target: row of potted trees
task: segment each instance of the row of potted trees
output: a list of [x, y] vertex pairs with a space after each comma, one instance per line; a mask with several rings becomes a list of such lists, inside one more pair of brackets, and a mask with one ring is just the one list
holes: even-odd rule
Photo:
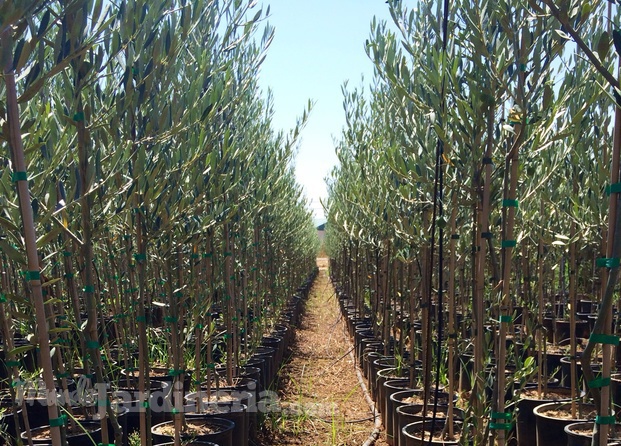
[[[457, 390], [463, 400], [465, 440], [479, 446], [492, 440], [502, 446], [512, 442], [514, 391], [531, 372], [535, 374], [538, 397], [544, 396], [551, 377], [570, 388], [570, 417], [577, 417], [582, 390], [594, 403], [597, 417], [593, 426], [593, 445], [603, 445], [614, 437], [611, 374], [616, 367], [617, 314], [615, 303], [621, 252], [621, 226], [617, 217], [621, 130], [618, 75], [619, 31], [612, 28], [619, 16], [619, 6], [604, 2], [505, 1], [498, 3], [463, 1], [441, 3], [424, 0], [411, 7], [400, 1], [388, 1], [393, 25], [373, 21], [366, 49], [377, 70], [370, 87], [344, 88], [347, 123], [336, 151], [340, 162], [329, 180], [327, 243], [334, 278], [357, 317], [368, 318], [370, 343], [381, 342], [379, 354], [394, 355], [398, 364], [406, 365], [411, 388], [419, 384], [425, 404], [438, 404], [432, 398], [444, 385], [450, 401]], [[451, 421], [443, 435], [453, 437]], [[560, 350], [565, 360], [553, 360]]]
[[[31, 443], [45, 435], [54, 446], [63, 445], [85, 429], [82, 417], [96, 420], [102, 444], [126, 444], [128, 431], [137, 428], [141, 444], [153, 444], [152, 426], [167, 413], [172, 417], [174, 443], [178, 446], [188, 427], [185, 395], [191, 388], [209, 399], [221, 388], [233, 386], [241, 366], [267, 389], [273, 369], [271, 362], [260, 357], [279, 330], [287, 331], [285, 313], [290, 311], [291, 299], [313, 270], [318, 242], [313, 221], [291, 167], [296, 139], [308, 116], [306, 109], [290, 134], [272, 130], [273, 102], [258, 86], [258, 70], [273, 37], [273, 29], [262, 24], [267, 12], [251, 1], [121, 0], [27, 0], [0, 5], [1, 86], [0, 145], [5, 149], [0, 159], [0, 336], [2, 340], [0, 383], [8, 444]], [[46, 434], [34, 429], [48, 425]]]

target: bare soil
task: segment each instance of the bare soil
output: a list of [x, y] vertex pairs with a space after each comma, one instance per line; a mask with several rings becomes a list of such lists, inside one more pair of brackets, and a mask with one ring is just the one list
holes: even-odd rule
[[[182, 435], [189, 436], [198, 436], [214, 434], [219, 432], [223, 429], [220, 426], [212, 424], [207, 420], [196, 420], [186, 419], [186, 429], [182, 433]], [[163, 435], [174, 436], [175, 429], [174, 428], [174, 423], [170, 423], [163, 426], [159, 426], [157, 429], [157, 433]]]
[[[320, 273], [311, 291], [305, 314], [302, 319], [301, 327], [296, 331], [296, 339], [289, 359], [280, 372], [279, 393], [281, 400], [281, 411], [270, 415], [265, 423], [266, 429], [259, 444], [265, 446], [303, 445], [308, 446], [333, 446], [362, 445], [374, 429], [373, 416], [365, 399], [357, 378], [355, 366], [348, 353], [353, 347], [340, 314], [334, 290], [328, 278], [328, 258], [318, 258]], [[375, 444], [379, 446], [387, 446], [383, 432], [381, 437]]]

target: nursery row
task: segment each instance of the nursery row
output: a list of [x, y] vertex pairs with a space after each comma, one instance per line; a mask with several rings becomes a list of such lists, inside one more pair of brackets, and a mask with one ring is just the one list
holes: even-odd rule
[[[121, 414], [115, 412], [119, 399], [136, 402], [139, 444], [152, 444], [152, 424], [162, 420], [162, 407], [169, 403], [174, 444], [189, 430], [182, 396], [168, 400], [168, 393], [189, 385], [200, 393], [232, 385], [240, 367], [258, 367], [253, 374], [264, 390], [269, 386], [274, 364], [257, 356], [280, 341], [270, 335], [279, 330], [297, 289], [314, 269], [318, 242], [312, 218], [292, 169], [294, 147], [307, 110], [289, 134], [272, 131], [272, 99], [258, 88], [257, 74], [274, 32], [261, 24], [267, 13], [249, 1], [161, 0], [22, 0], [0, 3], [0, 37], [2, 76], [0, 87], [0, 276], [0, 384], [5, 423], [12, 444], [35, 440], [60, 446], [84, 430], [81, 416], [97, 420], [101, 444], [125, 444], [128, 433]], [[30, 396], [45, 400], [44, 410], [28, 403]], [[42, 425], [48, 426], [45, 435], [34, 429]], [[82, 399], [85, 407], [74, 407]]]
[[[326, 242], [332, 274], [357, 317], [367, 318], [375, 341], [382, 341], [381, 353], [394, 355], [419, 380], [427, 398], [442, 384], [450, 396], [454, 391], [471, 392], [466, 399], [463, 443], [508, 445], [515, 416], [513, 386], [533, 374], [540, 398], [551, 378], [570, 388], [571, 414], [575, 418], [582, 390], [596, 407], [593, 445], [605, 446], [615, 416], [610, 379], [619, 363], [613, 349], [619, 342], [617, 281], [621, 255], [620, 183], [621, 123], [618, 68], [621, 49], [620, 8], [612, 2], [588, 1], [523, 0], [442, 2], [423, 0], [409, 6], [407, 1], [393, 0], [388, 2], [394, 26], [374, 21], [366, 49], [376, 71], [369, 88], [344, 87], [347, 124], [337, 148], [340, 163], [328, 180], [329, 191]], [[553, 362], [559, 352], [565, 358]], [[532, 439], [520, 444], [533, 445]]]
[[[68, 374], [68, 389], [64, 391], [60, 385], [55, 390], [63, 404], [68, 425], [66, 440], [69, 446], [101, 444], [102, 430], [101, 422], [107, 411], [98, 406], [98, 392], [109, 394], [110, 406], [121, 429], [122, 440], [118, 445], [147, 445], [147, 438], [140, 435], [140, 418], [144, 415], [149, 420], [152, 445], [174, 444], [175, 432], [173, 418], [179, 406], [185, 419], [180, 438], [184, 445], [190, 444], [220, 446], [248, 446], [250, 441], [256, 442], [260, 424], [266, 415], [278, 408], [278, 396], [273, 389], [278, 371], [294, 338], [304, 304], [316, 275], [315, 271], [290, 299], [285, 300], [272, 326], [251, 351], [246, 352], [243, 364], [234, 368], [232, 379], [228, 380], [226, 364], [215, 364], [213, 375], [197, 370], [185, 370], [182, 382], [162, 366], [149, 368], [148, 404], [141, 403], [137, 379], [126, 369], [120, 367], [113, 358], [106, 358], [110, 364], [107, 384], [98, 385], [93, 378], [78, 371]], [[18, 404], [26, 410], [2, 414], [2, 425], [5, 431], [6, 444], [15, 444], [19, 436], [25, 444], [30, 437], [34, 444], [43, 445], [50, 444], [47, 416], [48, 392], [32, 383], [22, 382], [16, 387]], [[27, 422], [28, 430], [16, 436], [16, 428]], [[108, 430], [112, 430], [112, 421], [107, 419]]]

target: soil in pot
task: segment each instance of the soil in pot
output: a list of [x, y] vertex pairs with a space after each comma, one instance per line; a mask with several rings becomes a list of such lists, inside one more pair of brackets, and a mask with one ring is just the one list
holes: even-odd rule
[[[405, 405], [396, 409], [393, 420], [395, 420], [394, 429], [394, 445], [398, 446], [406, 444], [403, 428], [407, 425], [415, 422], [427, 420], [434, 418], [433, 407], [429, 406], [425, 417], [422, 416], [423, 406], [421, 405]], [[447, 418], [448, 414], [448, 406], [438, 406], [436, 411], [435, 418], [443, 420]], [[454, 420], [463, 421], [463, 411], [455, 407], [453, 412]]]
[[[564, 429], [568, 439], [567, 446], [591, 446], [593, 429], [594, 429], [594, 422], [579, 422], [567, 425]], [[608, 445], [611, 441], [616, 442], [621, 440], [621, 424], [617, 424], [611, 427], [609, 436]]]
[[542, 404], [555, 401], [568, 401], [571, 396], [571, 390], [566, 388], [555, 388], [551, 389], [546, 393], [539, 396], [537, 388], [526, 388], [515, 392], [519, 397], [517, 404], [517, 418], [516, 427], [518, 446], [532, 446], [536, 444], [536, 419], [533, 413], [534, 408]]
[[566, 446], [568, 441], [564, 428], [570, 424], [581, 421], [587, 421], [595, 418], [596, 414], [595, 407], [591, 404], [577, 403], [579, 408], [576, 418], [571, 417], [570, 408], [572, 403], [568, 402], [555, 402], [539, 405], [533, 410], [536, 420], [537, 442], [537, 446]]
[[383, 387], [384, 401], [384, 406], [382, 412], [386, 434], [387, 443], [390, 445], [394, 444], [395, 430], [394, 431], [395, 421], [395, 414], [393, 405], [389, 397], [394, 393], [409, 388], [410, 378], [398, 378], [396, 379], [391, 379], [384, 381]]
[[[101, 428], [99, 422], [82, 422], [79, 427], [77, 424], [73, 432], [70, 424], [66, 426], [67, 436], [67, 442], [69, 446], [88, 446], [99, 443], [101, 440]], [[33, 440], [33, 444], [38, 445], [51, 444], [50, 429], [49, 425], [31, 429], [31, 435]], [[21, 437], [25, 443], [28, 436], [27, 432], [22, 432]]]
[[[220, 446], [215, 443], [203, 441], [190, 441], [192, 442], [188, 442], [182, 443], [182, 446]], [[174, 446], [174, 442], [170, 442], [166, 443], [162, 443], [154, 445], [155, 446]]]
[[[203, 418], [197, 417], [186, 418], [186, 430], [181, 433], [181, 438], [203, 441], [210, 441], [222, 446], [235, 446], [232, 441], [232, 435], [235, 425], [232, 421], [220, 418], [207, 417]], [[170, 421], [153, 426], [151, 430], [154, 444], [169, 442], [174, 439], [174, 423]]]
[[211, 404], [207, 404], [202, 407], [200, 413], [196, 412], [196, 405], [188, 405], [184, 406], [184, 412], [186, 419], [197, 418], [211, 418], [215, 417], [229, 420], [235, 423], [235, 429], [233, 430], [232, 439], [234, 445], [244, 446], [248, 446], [249, 442], [249, 415], [246, 405], [225, 407]]
[[[399, 443], [399, 446], [426, 446], [430, 445], [455, 446], [459, 445], [461, 429], [461, 422], [454, 422], [454, 438], [450, 439], [443, 435], [443, 432], [446, 420], [437, 419], [435, 420], [430, 420], [417, 422], [406, 425], [403, 429], [405, 440], [404, 444]], [[430, 442], [431, 430], [433, 426], [433, 438]]]

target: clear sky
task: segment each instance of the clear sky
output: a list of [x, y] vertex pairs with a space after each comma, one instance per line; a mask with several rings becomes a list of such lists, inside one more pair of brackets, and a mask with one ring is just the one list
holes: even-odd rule
[[271, 88], [274, 94], [275, 112], [274, 123], [275, 129], [290, 130], [310, 98], [315, 104], [307, 126], [302, 134], [296, 161], [296, 177], [303, 186], [317, 220], [324, 220], [323, 212], [319, 199], [327, 196], [324, 179], [338, 161], [334, 151], [334, 138], [338, 139], [345, 122], [341, 86], [348, 79], [350, 86], [359, 86], [363, 74], [366, 85], [373, 78], [373, 65], [366, 55], [364, 46], [370, 32], [370, 23], [373, 17], [391, 22], [388, 6], [383, 0], [264, 0], [264, 6], [271, 5], [269, 22], [275, 29], [275, 37], [260, 72], [260, 83], [264, 89]]

